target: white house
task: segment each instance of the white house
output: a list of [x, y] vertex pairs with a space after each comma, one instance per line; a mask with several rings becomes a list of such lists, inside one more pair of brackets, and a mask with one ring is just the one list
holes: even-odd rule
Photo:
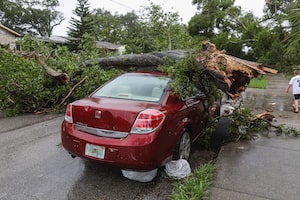
[[16, 47], [16, 42], [19, 37], [21, 37], [22, 36], [18, 33], [1, 24], [0, 25], [0, 47], [8, 47], [10, 49], [15, 49]]

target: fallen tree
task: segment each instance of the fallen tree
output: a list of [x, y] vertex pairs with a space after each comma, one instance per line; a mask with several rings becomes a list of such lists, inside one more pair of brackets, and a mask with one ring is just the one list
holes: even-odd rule
[[[159, 71], [161, 70], [160, 66], [167, 64], [169, 60], [176, 62], [183, 59], [187, 56], [192, 56], [198, 64], [198, 68], [210, 76], [217, 87], [227, 94], [230, 98], [235, 99], [246, 89], [251, 79], [257, 77], [262, 74], [269, 73], [277, 73], [277, 71], [266, 67], [263, 64], [245, 60], [225, 54], [225, 51], [221, 51], [216, 48], [215, 45], [205, 40], [202, 44], [202, 50], [198, 52], [187, 51], [179, 50], [156, 52], [141, 54], [131, 54], [119, 56], [100, 58], [86, 61], [81, 64], [79, 68], [89, 67], [97, 65], [101, 66], [102, 68], [113, 67], [121, 68], [126, 71], [137, 70], [155, 70]], [[194, 74], [192, 71], [188, 73]], [[191, 81], [192, 77], [190, 77]]]
[[[74, 72], [62, 72], [62, 70], [55, 70], [50, 67], [50, 64], [44, 61], [44, 57], [34, 53], [28, 56], [34, 58], [41, 67], [45, 70], [47, 74], [53, 77], [60, 83], [68, 84], [70, 79], [74, 82], [76, 74], [81, 74], [81, 69], [92, 66], [99, 65], [102, 69], [117, 68], [126, 71], [162, 71], [167, 73], [175, 79], [173, 87], [175, 92], [180, 96], [184, 97], [192, 91], [192, 85], [198, 86], [207, 96], [212, 98], [217, 97], [216, 87], [224, 92], [232, 99], [238, 98], [242, 92], [246, 89], [251, 79], [265, 73], [277, 73], [277, 71], [266, 67], [259, 63], [249, 61], [228, 55], [223, 51], [218, 50], [215, 45], [207, 41], [203, 41], [200, 51], [191, 51], [179, 50], [155, 52], [140, 54], [131, 54], [119, 56], [105, 57], [84, 61], [76, 70], [80, 73]], [[62, 102], [66, 101], [77, 86], [71, 88], [68, 95], [64, 98]], [[83, 81], [76, 80], [80, 85]], [[81, 76], [80, 80], [84, 78]]]
[[46, 72], [46, 73], [54, 78], [61, 83], [67, 83], [71, 80], [70, 79], [69, 75], [61, 70], [57, 70], [57, 71], [46, 65], [46, 64], [39, 54], [33, 53], [29, 55], [24, 55], [24, 59], [25, 58], [27, 59], [31, 57], [35, 59], [38, 64], [42, 66], [42, 67]]

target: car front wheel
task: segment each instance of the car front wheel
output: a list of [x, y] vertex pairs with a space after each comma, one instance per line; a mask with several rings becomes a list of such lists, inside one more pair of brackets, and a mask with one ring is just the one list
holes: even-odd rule
[[190, 156], [191, 150], [191, 141], [189, 132], [186, 130], [184, 130], [181, 135], [176, 147], [173, 157], [173, 160], [182, 159], [188, 160]]

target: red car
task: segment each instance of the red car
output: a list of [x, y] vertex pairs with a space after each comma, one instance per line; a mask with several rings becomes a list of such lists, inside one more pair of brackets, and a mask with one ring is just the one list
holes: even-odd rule
[[[192, 96], [184, 99], [180, 99], [171, 91], [170, 84], [171, 80], [168, 76], [158, 73], [126, 73], [105, 84], [87, 97], [69, 104], [67, 108], [61, 130], [62, 143], [64, 147], [73, 157], [77, 156], [97, 161], [100, 163], [127, 169], [144, 170], [151, 170], [162, 166], [172, 159], [177, 159], [181, 158], [188, 159], [190, 155], [191, 145], [200, 135], [208, 120], [208, 101], [205, 95], [195, 88]], [[210, 108], [214, 116], [219, 114], [219, 107], [217, 104]]]

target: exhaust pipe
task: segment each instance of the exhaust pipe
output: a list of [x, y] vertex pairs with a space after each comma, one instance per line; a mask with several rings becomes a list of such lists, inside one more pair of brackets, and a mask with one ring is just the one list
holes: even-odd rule
[[72, 154], [69, 155], [73, 158], [74, 158], [78, 157]]

